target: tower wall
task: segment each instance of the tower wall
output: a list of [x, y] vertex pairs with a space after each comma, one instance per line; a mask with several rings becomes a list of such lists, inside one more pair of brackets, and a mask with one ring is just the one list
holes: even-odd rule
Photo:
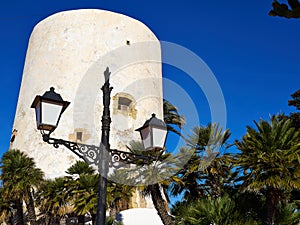
[[111, 148], [124, 150], [131, 140], [140, 140], [139, 134], [134, 130], [143, 125], [144, 121], [150, 117], [155, 112], [158, 118], [163, 118], [161, 58], [161, 51], [159, 42], [150, 29], [140, 22], [127, 16], [103, 10], [87, 9], [62, 12], [50, 16], [36, 25], [30, 37], [23, 74], [13, 129], [15, 130], [14, 137], [11, 144], [11, 148], [19, 149], [35, 159], [37, 166], [43, 170], [47, 178], [51, 178], [64, 175], [66, 170], [79, 158], [63, 146], [57, 149], [42, 141], [42, 137], [36, 128], [35, 113], [30, 107], [35, 95], [41, 95], [51, 87], [55, 87], [55, 91], [61, 94], [64, 100], [72, 102], [62, 116], [58, 127], [51, 136], [58, 138], [90, 144], [99, 145], [101, 134], [102, 94], [100, 89], [104, 82], [104, 77], [103, 73], [107, 66], [110, 68], [111, 74], [112, 97], [110, 110], [112, 119], [110, 140]]

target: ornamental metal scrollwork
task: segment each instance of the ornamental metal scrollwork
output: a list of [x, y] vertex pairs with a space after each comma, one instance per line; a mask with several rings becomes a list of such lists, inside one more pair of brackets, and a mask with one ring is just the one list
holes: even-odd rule
[[[68, 141], [61, 139], [51, 138], [49, 134], [43, 134], [43, 141], [57, 148], [61, 145], [65, 146], [83, 160], [90, 165], [93, 164], [98, 165], [99, 163], [99, 158], [103, 149], [94, 145], [90, 145], [84, 144]], [[110, 149], [111, 160], [109, 160], [113, 163], [117, 162], [132, 163], [138, 162], [147, 163], [155, 161], [156, 159], [155, 157], [151, 157], [143, 155], [135, 154], [136, 153], [122, 151], [115, 149]]]
[[153, 157], [148, 157], [144, 155], [134, 154], [136, 153], [122, 151], [115, 149], [111, 149], [110, 152], [112, 157], [112, 161], [114, 162], [118, 162], [131, 163], [139, 162], [148, 163], [157, 159]]
[[45, 134], [43, 134], [43, 138], [44, 142], [45, 142], [52, 145], [56, 148], [57, 148], [61, 145], [65, 146], [79, 157], [89, 164], [93, 164], [97, 165], [99, 161], [99, 155], [98, 153], [100, 149], [99, 148], [99, 147], [92, 145], [87, 145], [74, 142], [66, 141], [62, 139], [51, 138], [49, 135]]

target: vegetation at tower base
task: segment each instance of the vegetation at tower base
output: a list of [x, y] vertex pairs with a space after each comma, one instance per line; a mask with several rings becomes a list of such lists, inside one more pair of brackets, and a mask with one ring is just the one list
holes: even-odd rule
[[287, 199], [286, 193], [300, 188], [300, 166], [299, 162], [300, 146], [299, 134], [293, 126], [290, 120], [280, 119], [273, 115], [270, 122], [262, 120], [255, 122], [256, 130], [248, 125], [246, 134], [241, 141], [236, 141], [236, 146], [242, 152], [237, 156], [236, 165], [238, 166], [247, 172], [239, 178], [244, 182], [241, 186], [241, 190], [250, 190], [264, 195], [265, 199], [266, 212], [265, 213], [265, 224], [270, 225], [275, 224], [276, 212], [280, 202], [285, 203]]
[[152, 151], [145, 151], [142, 143], [133, 141], [130, 143], [129, 150], [134, 153], [144, 155], [147, 157], [156, 158], [152, 161], [149, 161], [149, 163], [145, 163], [144, 161], [136, 162], [137, 167], [132, 170], [134, 171], [140, 171], [135, 176], [133, 180], [139, 181], [143, 181], [143, 186], [139, 187], [141, 191], [144, 196], [151, 196], [152, 201], [155, 208], [164, 225], [173, 225], [174, 223], [172, 216], [169, 213], [168, 206], [168, 202], [163, 198], [163, 194], [168, 195], [163, 191], [169, 186], [170, 182], [175, 181], [171, 178], [176, 178], [171, 175], [173, 170], [175, 170], [174, 163], [174, 157], [169, 153], [164, 153], [164, 149], [159, 151], [156, 150]]
[[14, 209], [13, 207], [14, 205], [12, 201], [8, 199], [4, 198], [3, 193], [3, 189], [1, 186], [0, 191], [0, 223], [5, 222], [7, 224], [11, 224], [13, 220], [13, 213]]
[[272, 9], [269, 13], [270, 16], [276, 16], [288, 18], [300, 18], [300, 2], [297, 0], [287, 0], [287, 3], [289, 4], [280, 3], [276, 0], [274, 0], [272, 4]]
[[[164, 225], [173, 225], [174, 223], [172, 216], [169, 213], [168, 204], [162, 195], [163, 193], [167, 200], [168, 201], [167, 189], [171, 182], [176, 182], [177, 178], [172, 171], [176, 171], [176, 159], [169, 153], [165, 153], [164, 149], [160, 151], [145, 151], [142, 143], [133, 141], [130, 144], [129, 149], [131, 152], [149, 157], [156, 158], [153, 162], [145, 163], [143, 161], [139, 162], [136, 162], [136, 164], [140, 173], [134, 180], [145, 180], [146, 185], [141, 188], [143, 195], [150, 195], [155, 208], [157, 211]], [[178, 109], [168, 101], [164, 99], [163, 103], [164, 121], [166, 123], [168, 131], [172, 132], [182, 137], [181, 132], [176, 128], [182, 129], [183, 124], [185, 124], [185, 118], [179, 114]]]
[[90, 213], [94, 222], [96, 218], [97, 195], [98, 187], [97, 189], [99, 175], [94, 173], [96, 172], [86, 163], [79, 160], [76, 164], [72, 166], [66, 171], [70, 176], [66, 177], [66, 185], [71, 196], [74, 208], [74, 212], [78, 215], [78, 220], [79, 224], [84, 224], [84, 214]]
[[43, 184], [38, 191], [36, 195], [36, 201], [40, 211], [41, 212], [40, 219], [46, 225], [50, 224], [59, 223], [63, 219], [65, 219], [65, 216], [73, 212], [72, 208], [69, 203], [70, 199], [65, 185], [65, 180], [63, 177], [59, 177], [52, 180], [46, 180]]
[[[96, 174], [93, 168], [83, 161], [78, 161], [66, 171], [69, 175], [69, 176], [57, 178], [54, 180], [45, 181], [44, 185], [37, 194], [37, 201], [40, 205], [40, 209], [43, 213], [44, 224], [52, 224], [57, 223], [63, 219], [76, 216], [79, 224], [85, 224], [85, 215], [89, 214], [91, 215], [93, 224], [95, 225], [98, 190], [98, 174]], [[116, 205], [111, 204], [112, 201], [116, 202], [124, 199], [128, 200], [132, 193], [132, 188], [124, 185], [119, 185], [109, 182], [107, 192], [108, 208]], [[107, 223], [109, 224], [111, 220], [107, 219]], [[109, 217], [114, 218], [115, 214]]]
[[181, 205], [177, 205], [174, 210], [179, 210], [186, 213], [182, 213], [182, 217], [177, 219], [178, 224], [202, 224], [227, 225], [254, 225], [259, 224], [245, 212], [240, 207], [237, 196], [231, 197], [227, 194], [226, 195], [220, 196], [216, 198], [210, 197], [197, 199], [190, 204], [185, 203]]
[[[148, 182], [141, 188], [143, 195], [150, 195], [157, 210], [164, 224], [207, 225], [215, 224], [246, 225], [300, 225], [300, 139], [299, 128], [291, 115], [271, 116], [269, 120], [263, 120], [255, 121], [253, 127], [247, 125], [247, 132], [241, 139], [230, 144], [230, 129], [223, 130], [215, 124], [209, 124], [205, 126], [195, 127], [185, 139], [186, 143], [176, 155], [159, 151], [144, 152], [141, 142], [131, 142], [130, 151], [148, 156], [155, 157], [153, 162], [138, 161], [132, 174], [136, 176], [124, 176], [125, 172], [121, 169], [115, 170], [112, 176], [122, 183], [129, 183], [134, 185], [137, 180], [144, 180]], [[0, 210], [0, 223], [23, 225], [27, 222], [47, 225], [68, 223], [74, 217], [79, 224], [83, 224], [83, 215], [88, 213], [94, 216], [96, 207], [97, 189], [97, 182], [98, 176], [91, 167], [81, 161], [72, 166], [66, 171], [68, 176], [57, 178], [53, 180], [43, 180], [43, 174], [35, 165], [34, 161], [19, 150], [10, 150], [2, 156], [1, 165]], [[115, 216], [118, 212], [127, 208], [129, 199], [132, 195], [133, 187], [109, 182], [107, 192], [107, 204], [111, 217], [107, 219], [107, 224], [112, 224]], [[171, 217], [167, 206], [168, 194], [182, 197], [171, 207]], [[296, 91], [289, 102], [290, 106], [295, 106], [299, 111], [299, 91]], [[37, 208], [39, 213], [36, 220], [30, 213], [30, 204]]]
[[[1, 176], [2, 184], [1, 192], [3, 203], [9, 207], [16, 210], [16, 214], [14, 215], [16, 218], [15, 224], [20, 225], [25, 224], [23, 209], [23, 201], [25, 202], [27, 211], [27, 221], [31, 224], [36, 224], [36, 218], [34, 201], [33, 197], [34, 189], [39, 187], [43, 179], [43, 172], [37, 168], [33, 159], [27, 156], [19, 150], [13, 150], [8, 151], [3, 155], [1, 163], [1, 168], [2, 172]], [[13, 222], [12, 220], [7, 222]]]
[[[181, 183], [173, 183], [171, 186], [171, 193], [175, 195], [182, 194], [184, 198], [172, 206], [172, 213], [176, 219], [176, 224], [201, 224], [205, 225], [214, 224], [266, 224], [264, 225], [279, 224], [298, 224], [300, 220], [299, 213], [299, 207], [293, 192], [299, 193], [300, 183], [300, 171], [299, 156], [300, 144], [299, 133], [292, 125], [290, 120], [272, 116], [269, 122], [262, 120], [255, 123], [257, 128], [247, 127], [247, 132], [241, 141], [236, 141], [235, 144], [239, 151], [238, 153], [233, 153], [219, 154], [205, 170], [201, 170], [200, 163], [201, 155], [195, 154], [185, 166], [178, 174], [182, 181]], [[191, 139], [194, 143], [206, 143], [197, 140], [197, 136], [193, 135]], [[201, 132], [194, 132], [200, 137], [205, 137], [205, 131], [208, 127]], [[201, 150], [201, 145], [197, 148], [197, 144], [193, 147]], [[182, 149], [183, 153], [187, 149]]]

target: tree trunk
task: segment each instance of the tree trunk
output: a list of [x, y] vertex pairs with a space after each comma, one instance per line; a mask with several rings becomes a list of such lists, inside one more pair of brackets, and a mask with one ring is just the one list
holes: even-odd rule
[[78, 225], [84, 225], [85, 221], [85, 215], [78, 215]]
[[275, 225], [275, 222], [276, 210], [279, 202], [278, 193], [276, 193], [276, 190], [272, 188], [268, 188], [267, 190], [266, 197], [266, 212], [265, 225]]
[[92, 224], [95, 225], [96, 225], [96, 214], [91, 214], [92, 218]]
[[109, 212], [109, 216], [114, 219], [115, 219], [117, 214], [116, 203], [114, 200], [113, 202], [110, 206]]
[[13, 225], [13, 219], [12, 215], [10, 215], [3, 221], [8, 225]]
[[45, 221], [49, 221], [45, 224], [50, 225], [51, 225], [52, 221], [52, 216], [54, 216], [50, 213], [46, 212], [46, 214]]
[[114, 199], [110, 206], [109, 212], [109, 216], [114, 219], [116, 219], [117, 213], [119, 212], [117, 208], [117, 203], [121, 200], [123, 200], [119, 197], [118, 197]]
[[15, 204], [16, 206], [16, 218], [15, 225], [24, 225], [24, 220], [23, 209], [23, 205], [21, 200], [16, 200]]
[[154, 205], [156, 210], [162, 221], [164, 225], [174, 225], [174, 223], [170, 215], [168, 214], [166, 206], [166, 203], [162, 197], [159, 184], [154, 184], [149, 186], [152, 199]]
[[28, 200], [25, 201], [28, 214], [27, 218], [30, 225], [36, 225], [36, 215], [35, 210], [34, 201], [31, 191], [28, 191]]

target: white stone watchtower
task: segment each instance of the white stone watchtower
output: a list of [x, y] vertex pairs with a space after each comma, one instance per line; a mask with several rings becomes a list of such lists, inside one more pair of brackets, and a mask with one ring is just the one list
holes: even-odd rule
[[106, 67], [110, 67], [111, 75], [110, 83], [112, 87], [111, 114], [112, 119], [110, 141], [111, 147], [117, 149], [124, 150], [131, 140], [140, 140], [139, 134], [134, 130], [142, 125], [146, 119], [150, 118], [152, 113], [156, 114], [158, 118], [163, 118], [161, 51], [159, 42], [151, 30], [142, 23], [127, 16], [103, 10], [89, 9], [62, 12], [52, 15], [36, 25], [31, 35], [28, 47], [13, 129], [13, 136], [11, 140], [11, 148], [19, 149], [35, 159], [37, 166], [45, 172], [47, 178], [52, 178], [64, 175], [66, 170], [80, 158], [64, 147], [56, 149], [44, 142], [36, 126], [34, 110], [29, 107], [36, 95], [41, 95], [51, 87], [54, 87], [56, 92], [60, 93], [64, 100], [72, 102], [63, 114], [58, 127], [52, 135], [53, 137], [90, 144], [99, 145], [101, 136], [102, 94], [100, 89], [104, 82], [103, 73]]

